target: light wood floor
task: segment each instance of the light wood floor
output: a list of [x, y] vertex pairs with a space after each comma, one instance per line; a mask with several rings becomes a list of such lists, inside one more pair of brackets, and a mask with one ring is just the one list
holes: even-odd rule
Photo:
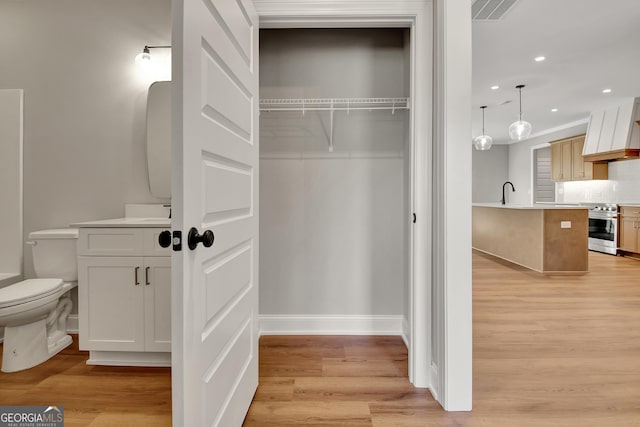
[[[590, 253], [590, 273], [582, 276], [544, 276], [474, 252], [473, 260], [474, 381], [472, 413], [445, 413], [431, 397], [428, 391], [413, 389], [406, 379], [406, 351], [398, 337], [262, 337], [260, 349], [260, 385], [244, 426], [461, 426], [504, 427], [640, 426], [640, 261]], [[161, 426], [170, 424], [170, 375], [168, 369], [111, 368], [84, 365], [86, 354], [71, 348], [39, 367], [19, 373], [9, 374], [0, 373], [0, 405], [55, 404], [65, 406], [66, 426]]]

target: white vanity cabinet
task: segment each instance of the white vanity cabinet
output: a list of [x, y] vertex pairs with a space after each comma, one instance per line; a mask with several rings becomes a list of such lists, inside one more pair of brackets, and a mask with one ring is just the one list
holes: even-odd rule
[[79, 338], [80, 350], [90, 350], [89, 364], [150, 366], [169, 366], [171, 346], [171, 266], [170, 249], [158, 246], [158, 234], [167, 228], [138, 228], [132, 227], [106, 228], [79, 228], [78, 257], [79, 281], [78, 285], [79, 313]]

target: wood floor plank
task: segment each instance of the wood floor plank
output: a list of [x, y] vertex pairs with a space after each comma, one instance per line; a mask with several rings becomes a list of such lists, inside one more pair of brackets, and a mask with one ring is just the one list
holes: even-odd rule
[[292, 378], [266, 377], [261, 377], [259, 380], [259, 387], [254, 396], [254, 401], [289, 401], [293, 400], [295, 380]]
[[253, 402], [244, 423], [244, 427], [259, 426], [319, 426], [372, 427], [368, 403], [364, 402], [356, 402], [348, 401], [344, 402], [324, 401], [298, 401], [294, 402]]
[[87, 425], [90, 427], [116, 427], [132, 425], [140, 426], [169, 427], [171, 426], [171, 418], [162, 413], [158, 414], [149, 413], [143, 414], [140, 413], [136, 414], [135, 420], [136, 424], [132, 423], [131, 414], [116, 412], [102, 412], [93, 420]]
[[293, 400], [335, 401], [363, 401], [372, 402], [397, 400], [415, 394], [416, 390], [405, 377], [362, 377], [356, 379], [349, 377], [296, 378], [295, 382]]
[[346, 358], [342, 359], [330, 358], [323, 358], [322, 363], [322, 375], [332, 377], [403, 377], [408, 375], [407, 370], [407, 359], [402, 358], [398, 359], [374, 360], [359, 358]]

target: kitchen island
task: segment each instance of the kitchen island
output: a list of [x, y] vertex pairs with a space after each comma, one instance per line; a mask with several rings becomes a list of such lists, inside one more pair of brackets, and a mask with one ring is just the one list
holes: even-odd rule
[[473, 205], [472, 246], [477, 250], [542, 273], [580, 274], [588, 272], [588, 208], [578, 206], [545, 204], [523, 205], [477, 203]]

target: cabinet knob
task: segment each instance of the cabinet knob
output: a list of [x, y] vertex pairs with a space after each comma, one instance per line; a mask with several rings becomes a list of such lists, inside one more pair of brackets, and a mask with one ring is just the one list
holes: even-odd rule
[[158, 242], [161, 247], [166, 248], [170, 246], [172, 242], [171, 232], [169, 230], [165, 230], [160, 233], [158, 238]]
[[192, 227], [189, 232], [188, 237], [188, 246], [190, 250], [195, 250], [198, 244], [198, 243], [202, 243], [206, 247], [210, 247], [214, 242], [215, 237], [212, 231], [208, 230], [204, 231], [204, 232], [201, 236], [198, 231], [195, 227]]

